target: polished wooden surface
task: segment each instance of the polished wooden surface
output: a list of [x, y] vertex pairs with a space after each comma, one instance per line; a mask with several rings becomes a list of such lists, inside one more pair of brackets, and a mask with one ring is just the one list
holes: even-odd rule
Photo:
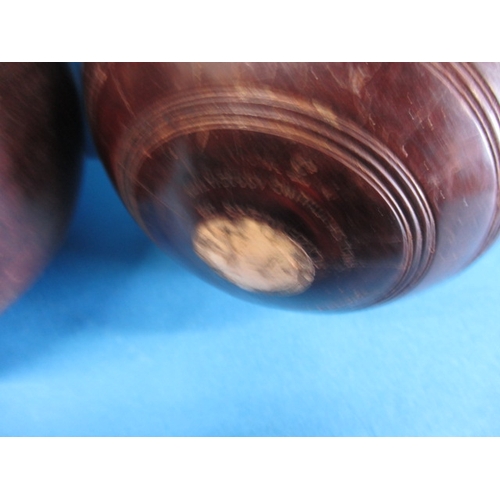
[[[500, 64], [228, 63], [167, 63], [163, 64], [95, 63], [85, 66], [86, 105], [99, 152], [130, 213], [159, 246], [178, 255], [200, 275], [238, 295], [287, 307], [318, 309], [352, 309], [376, 304], [440, 280], [463, 269], [493, 242], [499, 230], [499, 127]], [[193, 248], [212, 220], [233, 234], [255, 222], [277, 241], [285, 235], [314, 265], [314, 277], [306, 286], [291, 286], [260, 293], [248, 289], [249, 277], [242, 281], [235, 261], [248, 262], [241, 250], [231, 250], [234, 234], [212, 244], [210, 257]], [[269, 263], [256, 270], [267, 279], [261, 290], [272, 290], [268, 281], [293, 271], [300, 264], [280, 248], [281, 261], [289, 263], [288, 268]], [[218, 264], [211, 258], [218, 252]]]
[[46, 265], [61, 241], [68, 223], [75, 197], [79, 176], [79, 152], [81, 144], [81, 125], [79, 104], [68, 69], [62, 64], [31, 63], [0, 63], [0, 312], [13, 301], [29, 286]]

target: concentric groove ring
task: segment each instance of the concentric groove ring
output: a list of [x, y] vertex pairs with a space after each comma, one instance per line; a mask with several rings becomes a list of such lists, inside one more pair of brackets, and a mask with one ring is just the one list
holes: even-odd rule
[[244, 130], [264, 133], [295, 141], [318, 150], [340, 162], [371, 185], [392, 209], [401, 227], [405, 260], [400, 277], [392, 289], [378, 297], [375, 302], [388, 300], [412, 288], [422, 279], [430, 265], [435, 248], [436, 232], [434, 218], [429, 204], [419, 184], [397, 156], [382, 143], [355, 124], [339, 117], [322, 104], [299, 99], [295, 96], [290, 96], [265, 89], [232, 88], [202, 89], [176, 94], [157, 102], [138, 116], [132, 128], [121, 138], [112, 163], [117, 166], [116, 179], [126, 205], [140, 222], [139, 210], [134, 199], [133, 186], [127, 179], [136, 179], [145, 157], [158, 147], [180, 136], [197, 132], [220, 129]]

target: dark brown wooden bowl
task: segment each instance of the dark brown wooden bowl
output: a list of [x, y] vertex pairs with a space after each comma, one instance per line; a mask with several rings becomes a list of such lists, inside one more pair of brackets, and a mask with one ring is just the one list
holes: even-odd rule
[[179, 255], [191, 268], [214, 283], [240, 295], [287, 307], [313, 309], [354, 309], [380, 303], [435, 282], [463, 269], [489, 246], [499, 232], [499, 121], [500, 64], [340, 63], [92, 63], [85, 66], [85, 88], [88, 113], [97, 147], [112, 179], [130, 213], [158, 245]]
[[44, 268], [60, 244], [68, 224], [79, 181], [81, 136], [82, 132], [80, 106], [68, 68], [61, 64], [33, 63], [0, 63], [0, 312], [15, 300], [34, 280]]

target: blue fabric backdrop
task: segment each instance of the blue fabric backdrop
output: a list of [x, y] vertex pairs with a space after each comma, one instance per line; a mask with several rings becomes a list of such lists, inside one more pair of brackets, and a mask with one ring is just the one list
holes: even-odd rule
[[359, 436], [500, 435], [500, 248], [498, 244], [465, 272], [429, 290], [371, 309], [347, 314], [303, 313], [278, 310], [240, 301], [208, 285], [154, 247], [125, 211], [98, 160], [87, 156], [81, 194], [66, 243], [35, 286], [0, 318], [0, 435], [45, 436], [189, 436], [193, 435], [242, 436], [286, 435]]

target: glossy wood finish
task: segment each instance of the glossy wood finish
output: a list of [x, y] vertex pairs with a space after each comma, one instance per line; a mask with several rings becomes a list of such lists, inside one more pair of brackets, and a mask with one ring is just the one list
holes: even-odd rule
[[[317, 309], [353, 309], [383, 302], [446, 277], [463, 269], [491, 244], [499, 231], [499, 126], [500, 64], [225, 63], [166, 63], [162, 64], [94, 63], [85, 66], [85, 84], [88, 111], [98, 150], [130, 213], [159, 246], [177, 254], [199, 274], [234, 293], [287, 307]], [[261, 226], [263, 255], [258, 255], [256, 224]], [[242, 277], [242, 265], [255, 266]], [[290, 245], [278, 243], [288, 237]]]
[[79, 105], [70, 75], [66, 66], [59, 64], [33, 63], [0, 63], [0, 312], [13, 302], [35, 279], [46, 265], [60, 243], [66, 229], [76, 193], [79, 177], [79, 157], [81, 142], [81, 121]]

